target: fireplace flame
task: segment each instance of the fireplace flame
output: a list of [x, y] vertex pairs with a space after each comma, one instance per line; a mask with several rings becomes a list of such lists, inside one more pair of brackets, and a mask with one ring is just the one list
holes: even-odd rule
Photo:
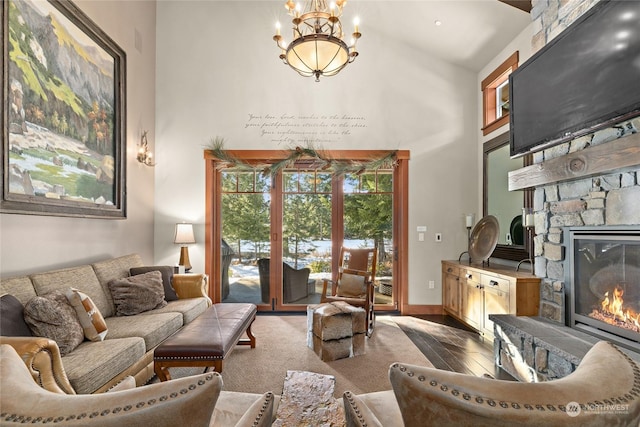
[[637, 330], [640, 329], [640, 313], [636, 313], [630, 309], [624, 309], [623, 307], [624, 299], [623, 301], [624, 289], [617, 284], [610, 295], [609, 291], [605, 292], [603, 301], [601, 303], [601, 311], [605, 316], [607, 323], [614, 324], [623, 323], [633, 327]]

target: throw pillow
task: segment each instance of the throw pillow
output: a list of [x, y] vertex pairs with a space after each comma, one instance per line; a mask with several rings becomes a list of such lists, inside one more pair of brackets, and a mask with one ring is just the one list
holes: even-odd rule
[[33, 335], [48, 338], [54, 340], [57, 344], [62, 356], [68, 354], [82, 343], [84, 339], [84, 333], [75, 310], [69, 303], [64, 293], [60, 291], [55, 291], [41, 296], [37, 296], [28, 301], [24, 308], [24, 318]]
[[78, 317], [86, 338], [92, 341], [103, 341], [108, 331], [104, 318], [89, 296], [71, 287], [65, 294], [69, 302], [75, 310]]
[[0, 297], [0, 336], [31, 336], [31, 332], [28, 326], [25, 322], [23, 312], [24, 312], [24, 308], [21, 302], [14, 296], [9, 294], [5, 294]]
[[343, 297], [361, 297], [366, 295], [366, 289], [365, 276], [354, 274], [347, 273], [343, 273], [337, 287], [336, 295]]
[[162, 277], [160, 271], [152, 271], [147, 273], [120, 279], [115, 279], [109, 282], [108, 284], [116, 309], [116, 316], [125, 316], [137, 314], [157, 308], [165, 307], [167, 303], [164, 298], [164, 288], [162, 282]]
[[175, 301], [179, 299], [175, 291], [172, 286], [173, 276], [174, 272], [174, 268], [170, 266], [146, 266], [144, 267], [135, 267], [130, 269], [130, 275], [132, 276], [146, 273], [152, 271], [160, 271], [162, 275], [162, 280], [165, 294], [164, 299], [167, 301]]

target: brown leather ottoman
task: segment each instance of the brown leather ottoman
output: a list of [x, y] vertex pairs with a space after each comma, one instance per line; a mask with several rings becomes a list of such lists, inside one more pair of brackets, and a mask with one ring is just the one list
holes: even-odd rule
[[[156, 347], [154, 351], [154, 371], [161, 381], [170, 380], [169, 367], [214, 367], [215, 371], [221, 372], [224, 358], [228, 356], [236, 345], [249, 345], [255, 349], [256, 340], [251, 331], [251, 326], [255, 318], [257, 310], [256, 305], [247, 303], [221, 303], [215, 304], [194, 320]], [[240, 339], [245, 331], [248, 338]]]

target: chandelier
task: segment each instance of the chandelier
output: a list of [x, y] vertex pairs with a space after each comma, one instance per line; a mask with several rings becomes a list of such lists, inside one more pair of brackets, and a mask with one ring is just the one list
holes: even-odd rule
[[303, 10], [300, 5], [288, 0], [285, 4], [288, 14], [292, 16], [293, 30], [293, 40], [288, 44], [284, 41], [280, 31], [280, 23], [276, 23], [276, 34], [273, 38], [277, 45], [281, 50], [280, 59], [304, 77], [315, 76], [316, 83], [321, 76], [334, 76], [349, 63], [353, 62], [358, 55], [356, 48], [356, 42], [361, 36], [358, 26], [359, 22], [354, 19], [354, 31], [349, 45], [344, 40], [344, 35], [340, 18], [347, 0], [336, 0], [327, 7], [326, 0], [310, 0]]

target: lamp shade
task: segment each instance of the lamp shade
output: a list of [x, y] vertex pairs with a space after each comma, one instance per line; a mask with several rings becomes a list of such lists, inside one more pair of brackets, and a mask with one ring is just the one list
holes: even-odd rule
[[176, 223], [174, 243], [177, 244], [187, 244], [196, 243], [194, 235], [193, 224], [189, 223]]

